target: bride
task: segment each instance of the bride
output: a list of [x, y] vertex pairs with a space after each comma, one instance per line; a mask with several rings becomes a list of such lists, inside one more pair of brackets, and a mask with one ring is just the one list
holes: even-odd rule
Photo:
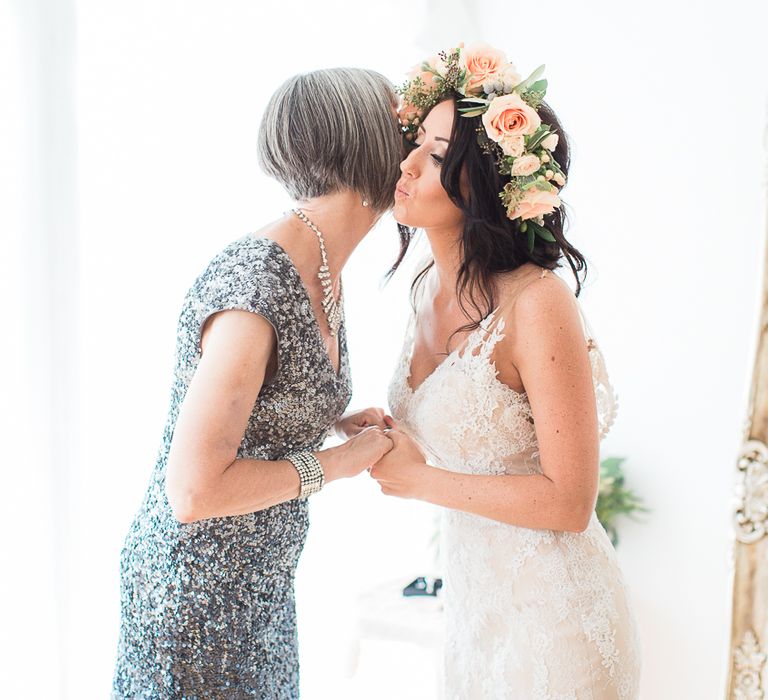
[[595, 515], [600, 443], [615, 417], [616, 401], [599, 347], [570, 287], [554, 270], [565, 260], [575, 275], [578, 295], [586, 260], [564, 237], [565, 217], [558, 194], [568, 174], [569, 149], [561, 124], [543, 99], [547, 87], [539, 69], [523, 81], [501, 52], [483, 44], [443, 52], [416, 69], [402, 90], [401, 121], [410, 152], [402, 163], [394, 214], [401, 227], [402, 251], [392, 271], [400, 264], [415, 227], [426, 231], [432, 258], [413, 280], [414, 306], [401, 359], [389, 389], [393, 449], [369, 470], [385, 494], [442, 505], [446, 625], [445, 688], [448, 698], [636, 700], [641, 667], [639, 637], [630, 598], [610, 540]]

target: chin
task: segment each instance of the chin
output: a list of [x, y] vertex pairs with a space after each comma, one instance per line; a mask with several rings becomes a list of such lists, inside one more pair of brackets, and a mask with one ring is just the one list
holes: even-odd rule
[[410, 227], [418, 227], [418, 224], [414, 223], [408, 213], [398, 200], [396, 201], [392, 211], [392, 215], [396, 222], [399, 224]]

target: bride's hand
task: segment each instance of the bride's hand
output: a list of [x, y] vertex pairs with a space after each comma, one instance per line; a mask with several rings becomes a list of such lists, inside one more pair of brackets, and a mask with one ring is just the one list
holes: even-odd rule
[[346, 440], [358, 434], [368, 427], [374, 426], [384, 429], [389, 427], [387, 420], [388, 417], [383, 408], [373, 407], [365, 409], [347, 414], [341, 417], [336, 423], [334, 427], [336, 433], [339, 438]]
[[425, 456], [415, 441], [404, 433], [396, 429], [389, 429], [385, 434], [394, 442], [394, 447], [369, 469], [370, 475], [377, 480], [384, 494], [396, 496], [403, 498], [420, 498], [426, 478], [432, 468], [428, 466]]

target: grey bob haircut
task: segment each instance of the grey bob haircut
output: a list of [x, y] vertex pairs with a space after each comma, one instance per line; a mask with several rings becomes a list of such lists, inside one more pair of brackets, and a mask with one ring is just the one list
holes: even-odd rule
[[382, 212], [393, 206], [395, 186], [400, 174], [399, 163], [405, 157], [402, 138], [394, 111], [397, 101], [392, 84], [382, 75], [374, 71], [355, 68], [332, 68], [296, 75], [282, 84], [270, 99], [263, 116], [258, 135], [258, 160], [263, 171], [280, 182], [294, 199], [301, 200], [349, 189], [357, 192], [368, 201], [373, 209]]

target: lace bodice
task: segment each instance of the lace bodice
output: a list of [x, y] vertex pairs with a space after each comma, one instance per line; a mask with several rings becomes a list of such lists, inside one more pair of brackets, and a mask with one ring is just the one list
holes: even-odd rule
[[[540, 473], [533, 416], [526, 392], [517, 392], [497, 378], [498, 371], [491, 357], [495, 346], [504, 336], [505, 318], [495, 319], [498, 307], [482, 320], [479, 327], [468, 336], [464, 345], [453, 352], [414, 390], [408, 385], [415, 332], [415, 314], [411, 314], [399, 362], [389, 387], [388, 402], [394, 417], [420, 442], [437, 464], [445, 464], [458, 471], [492, 474]], [[617, 415], [618, 397], [609, 380], [604, 357], [587, 320], [579, 306], [585, 337], [589, 352], [595, 394], [600, 440], [607, 435]], [[461, 395], [462, 401], [454, 400]]]
[[[640, 671], [640, 649], [638, 633], [627, 591], [610, 540], [594, 512], [585, 531], [575, 532], [519, 527], [461, 511], [443, 509], [440, 544], [443, 574], [446, 638], [444, 673], [446, 697], [457, 700], [472, 698], [524, 698], [528, 700], [637, 700]], [[492, 358], [493, 347], [504, 337], [505, 319], [492, 311], [467, 338], [464, 346], [450, 354], [414, 391], [408, 384], [415, 331], [415, 315], [410, 318], [401, 355], [389, 388], [390, 411], [400, 427], [420, 443], [432, 464], [452, 471], [489, 475], [521, 475], [542, 473], [534, 422], [526, 391], [517, 392], [499, 380]], [[618, 400], [607, 374], [604, 358], [586, 318], [579, 307], [591, 363], [600, 437], [606, 436], [617, 414]]]

